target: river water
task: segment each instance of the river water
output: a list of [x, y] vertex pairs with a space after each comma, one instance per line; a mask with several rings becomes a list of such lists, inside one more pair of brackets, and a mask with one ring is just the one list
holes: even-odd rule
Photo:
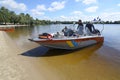
[[[103, 44], [98, 44], [87, 47], [77, 50], [71, 51], [54, 49], [50, 50], [48, 48], [40, 46], [36, 43], [32, 42], [31, 43], [28, 39], [32, 37], [33, 38], [37, 36], [39, 34], [44, 32], [53, 33], [60, 31], [66, 26], [70, 27], [68, 28], [76, 29], [76, 26], [71, 25], [67, 24], [66, 25], [60, 24], [56, 24], [58, 25], [43, 25], [31, 27], [16, 27], [14, 32], [9, 32], [8, 34], [17, 45], [25, 51], [22, 54], [21, 52], [21, 56], [26, 56], [24, 57], [29, 58], [29, 56], [31, 60], [34, 60], [35, 58], [35, 63], [30, 63], [33, 64], [40, 74], [37, 75], [42, 75], [44, 80], [120, 80], [120, 36], [119, 38], [120, 32], [120, 25], [118, 24], [105, 24], [105, 25], [100, 24], [96, 24], [95, 27], [102, 31], [102, 35], [104, 36], [104, 40], [105, 39]], [[102, 30], [103, 28], [103, 32]]]

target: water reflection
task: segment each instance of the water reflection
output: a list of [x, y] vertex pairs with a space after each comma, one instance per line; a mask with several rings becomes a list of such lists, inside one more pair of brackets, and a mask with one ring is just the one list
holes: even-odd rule
[[83, 53], [88, 55], [85, 56], [89, 56], [93, 54], [91, 53], [93, 53], [101, 47], [103, 43], [98, 43], [100, 44], [96, 44], [89, 46], [79, 49], [75, 50], [66, 50], [56, 49], [52, 49], [42, 46], [38, 47], [23, 53], [21, 55], [33, 57], [47, 57], [54, 56], [65, 55], [73, 53], [74, 55], [74, 53], [78, 53], [83, 54]]
[[13, 32], [7, 32], [10, 37], [14, 39], [17, 39], [21, 37], [22, 36], [26, 36], [24, 37], [30, 36], [31, 33], [34, 27], [27, 26], [24, 26], [20, 27], [15, 27], [15, 31]]

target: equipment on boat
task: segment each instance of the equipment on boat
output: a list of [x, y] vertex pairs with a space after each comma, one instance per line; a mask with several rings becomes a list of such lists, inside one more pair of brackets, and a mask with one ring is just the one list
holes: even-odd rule
[[52, 35], [48, 33], [44, 33], [39, 35], [38, 37], [29, 39], [31, 41], [38, 43], [43, 46], [52, 48], [63, 49], [71, 50], [76, 49], [82, 48], [84, 47], [98, 43], [103, 43], [104, 39], [104, 38], [101, 34], [101, 32], [97, 29], [95, 29], [94, 33], [89, 35], [87, 34], [79, 35], [74, 32], [72, 35], [67, 35], [63, 34], [65, 35], [59, 33], [58, 31], [57, 34]]
[[52, 35], [47, 33], [42, 33], [44, 34], [40, 34], [39, 37], [41, 39], [48, 39], [52, 38]]

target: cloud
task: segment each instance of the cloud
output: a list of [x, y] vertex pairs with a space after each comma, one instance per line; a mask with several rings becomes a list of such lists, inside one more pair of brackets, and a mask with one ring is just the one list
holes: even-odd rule
[[63, 16], [59, 16], [64, 19], [66, 18], [66, 17], [62, 15]]
[[81, 15], [77, 15], [73, 14], [75, 12], [76, 14], [76, 11], [72, 12], [71, 13], [71, 14], [66, 16], [64, 15], [53, 17], [48, 16], [50, 17], [48, 18], [43, 18], [45, 19], [49, 20], [47, 19], [54, 21], [78, 21], [80, 19], [83, 21], [89, 21], [93, 20], [93, 19], [98, 17], [98, 16], [102, 19], [100, 20], [107, 21], [116, 21], [120, 20], [120, 12], [108, 12], [100, 13], [97, 15], [89, 15], [91, 16], [87, 15], [86, 16], [83, 12]]
[[103, 12], [105, 13], [101, 13], [98, 15], [93, 15], [89, 16], [82, 13], [81, 15], [77, 15], [67, 16], [62, 16], [54, 18], [54, 20], [68, 21], [73, 21], [71, 20], [75, 21], [78, 21], [80, 19], [83, 21], [90, 21], [99, 16], [101, 19], [101, 20], [106, 21], [119, 21], [120, 19], [120, 12]]
[[77, 2], [81, 1], [83, 0], [74, 0]]
[[34, 16], [41, 16], [45, 15], [45, 11], [55, 11], [63, 9], [65, 5], [65, 1], [60, 2], [54, 1], [56, 2], [52, 2], [50, 6], [48, 8], [44, 5], [43, 4], [41, 5], [37, 5], [36, 8], [31, 10], [31, 14]]
[[83, 0], [83, 3], [87, 5], [95, 3], [97, 3], [97, 0]]
[[20, 11], [26, 11], [27, 9], [26, 5], [23, 3], [18, 3], [13, 0], [4, 0], [0, 1], [0, 6], [3, 6], [11, 10]]
[[65, 1], [60, 2], [54, 1], [56, 2], [52, 2], [50, 7], [47, 9], [50, 11], [54, 11], [63, 9], [65, 6]]
[[101, 13], [101, 15], [100, 15], [103, 20], [108, 21], [115, 21], [120, 20], [120, 12], [103, 12], [105, 13]]
[[91, 6], [93, 7], [89, 7], [85, 9], [85, 11], [90, 12], [96, 12], [96, 11], [98, 8], [98, 6]]
[[70, 14], [77, 15], [81, 15], [83, 13], [80, 11], [75, 11]]
[[44, 15], [44, 12], [34, 9], [31, 10], [33, 16], [39, 16]]
[[59, 16], [57, 17], [51, 18], [54, 22], [54, 20], [67, 21], [78, 21], [80, 19], [83, 21], [90, 21], [94, 19], [94, 16], [81, 15], [75, 15], [69, 16], [65, 16], [61, 15], [63, 16]]
[[37, 5], [36, 10], [41, 11], [45, 11], [46, 9], [45, 5]]
[[83, 1], [81, 2], [87, 5], [92, 4], [98, 3], [97, 2], [97, 0], [76, 0], [74, 1], [78, 2]]
[[46, 5], [37, 5], [36, 8], [31, 10], [31, 14], [35, 17], [39, 16], [43, 16], [45, 13], [43, 12], [47, 10], [45, 6]]
[[120, 8], [120, 3], [118, 5]]

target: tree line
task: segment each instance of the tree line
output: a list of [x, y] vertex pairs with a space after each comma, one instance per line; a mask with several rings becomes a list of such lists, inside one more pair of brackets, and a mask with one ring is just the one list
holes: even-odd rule
[[13, 11], [11, 11], [4, 7], [1, 7], [0, 10], [0, 24], [17, 24], [26, 25], [30, 25], [37, 24], [35, 25], [40, 24], [50, 24], [50, 21], [49, 20], [45, 20], [33, 19], [33, 17], [31, 17], [28, 13], [26, 14], [23, 13], [17, 14]]
[[[50, 23], [55, 24], [73, 24], [78, 22], [76, 21], [53, 21]], [[94, 24], [120, 24], [120, 21], [113, 21], [115, 22], [109, 21], [97, 21], [99, 22], [94, 22]], [[90, 21], [84, 21], [83, 24], [86, 24]]]
[[[13, 11], [11, 11], [4, 7], [1, 7], [0, 10], [0, 24], [15, 24], [28, 25], [32, 25], [47, 24], [72, 24], [77, 21], [56, 21], [44, 20], [40, 20], [36, 18], [37, 19], [33, 19], [33, 17], [31, 17], [28, 13], [26, 14], [23, 13], [17, 14]], [[113, 21], [115, 22], [109, 21], [104, 21], [101, 23], [108, 24], [120, 24], [120, 20], [118, 21]], [[82, 22], [86, 24], [88, 22], [86, 21], [84, 22]], [[97, 21], [96, 23], [98, 23]]]

